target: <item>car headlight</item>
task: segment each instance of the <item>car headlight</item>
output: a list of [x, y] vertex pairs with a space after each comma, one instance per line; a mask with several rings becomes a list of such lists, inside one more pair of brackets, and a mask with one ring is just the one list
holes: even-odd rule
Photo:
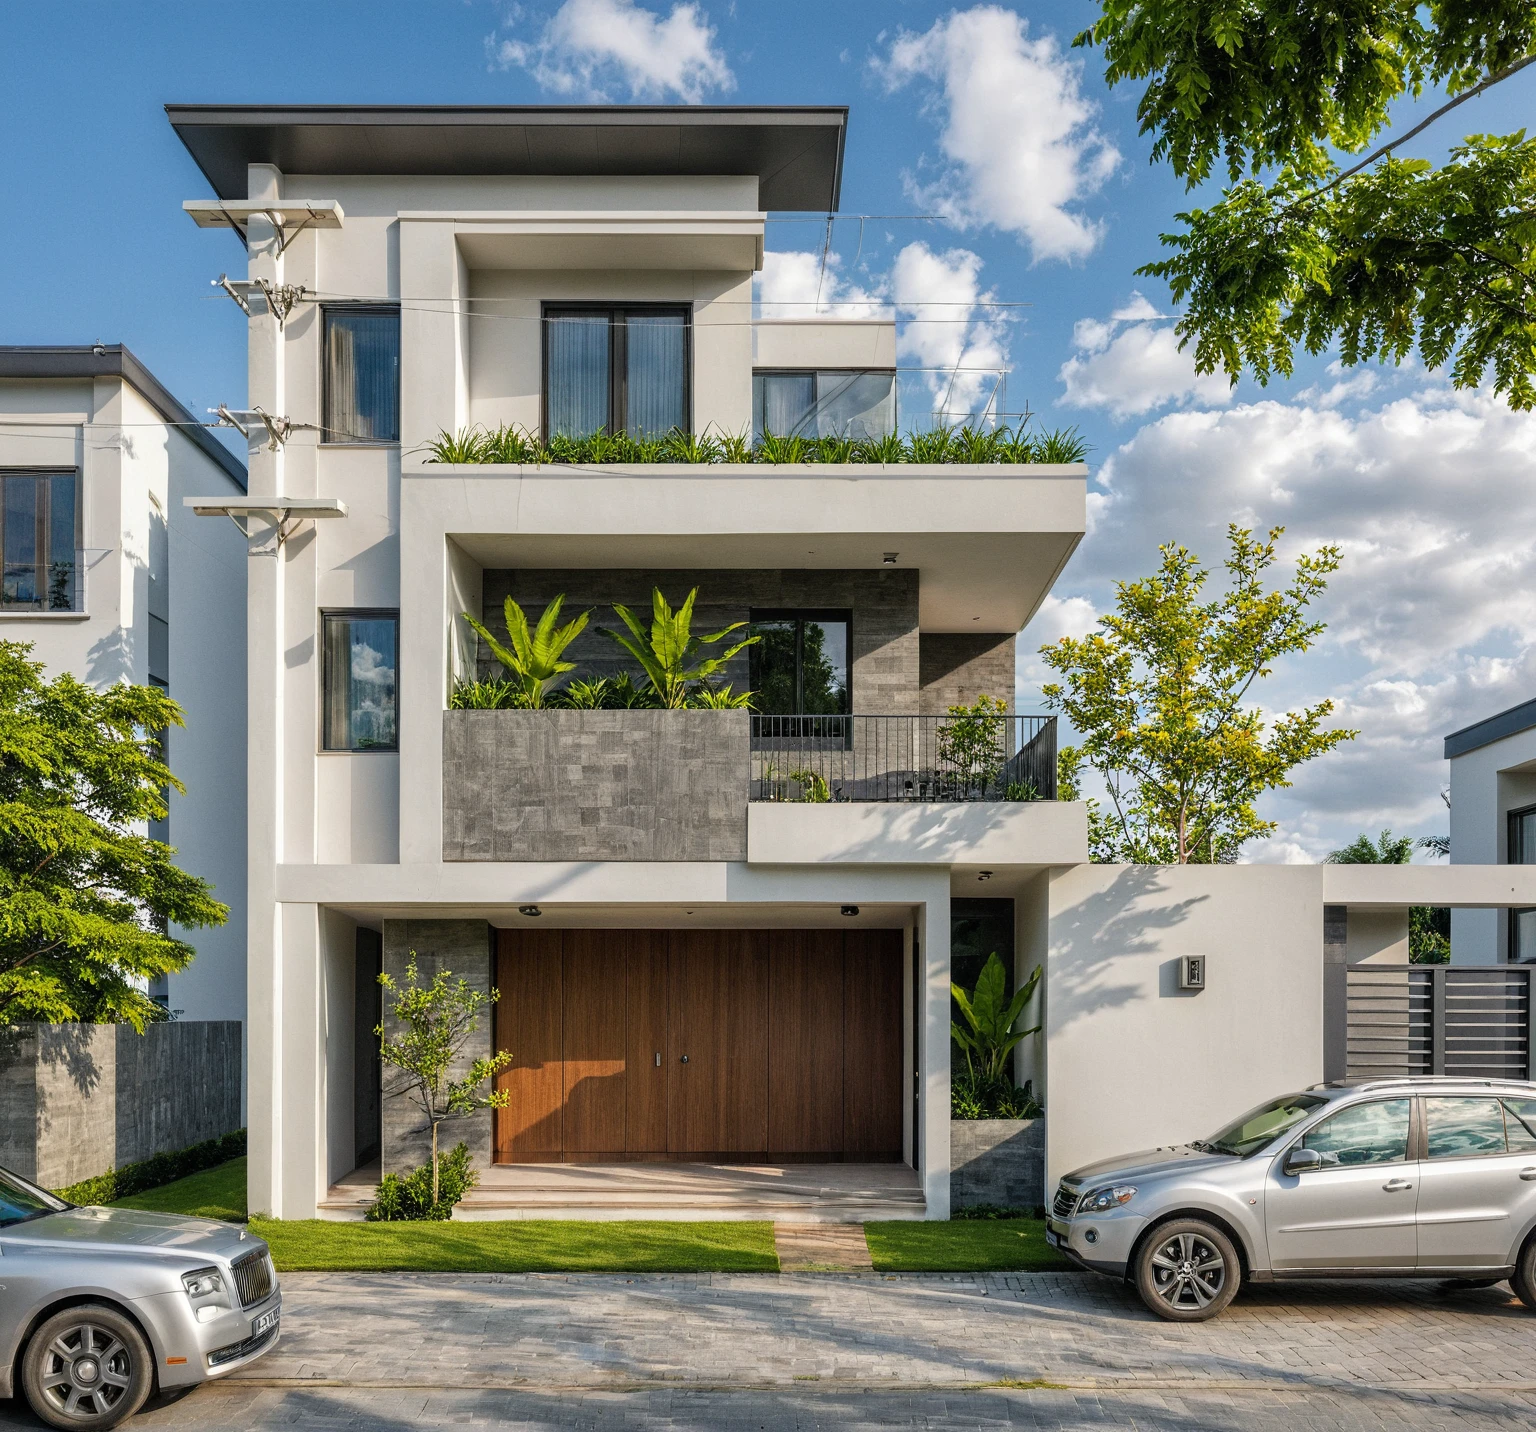
[[222, 1295], [224, 1288], [222, 1276], [218, 1269], [210, 1267], [196, 1270], [182, 1275], [183, 1286], [189, 1298], [196, 1301]]
[[1124, 1185], [1118, 1185], [1094, 1189], [1083, 1195], [1077, 1208], [1078, 1213], [1102, 1213], [1127, 1203], [1133, 1198], [1137, 1191], [1134, 1186]]

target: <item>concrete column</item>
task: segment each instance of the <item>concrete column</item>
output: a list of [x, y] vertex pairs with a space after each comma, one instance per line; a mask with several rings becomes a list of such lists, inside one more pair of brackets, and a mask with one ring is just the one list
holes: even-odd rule
[[1329, 904], [1323, 908], [1323, 1076], [1325, 1081], [1341, 1080], [1347, 1076], [1347, 1052], [1348, 1022], [1347, 1017], [1348, 907]]
[[924, 1017], [921, 1048], [920, 1157], [919, 1168], [929, 1219], [947, 1220], [950, 1210], [950, 1008], [951, 1002], [950, 911], [947, 878], [941, 891], [936, 891], [919, 907], [918, 932], [925, 984], [923, 1003]]

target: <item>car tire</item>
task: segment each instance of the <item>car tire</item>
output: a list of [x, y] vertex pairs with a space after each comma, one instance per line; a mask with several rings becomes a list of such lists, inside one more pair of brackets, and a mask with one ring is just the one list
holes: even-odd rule
[[153, 1356], [138, 1326], [120, 1312], [104, 1304], [90, 1303], [66, 1308], [44, 1321], [29, 1338], [21, 1367], [22, 1389], [35, 1415], [51, 1427], [83, 1432], [114, 1427], [141, 1409], [153, 1384]]
[[1201, 1219], [1176, 1219], [1155, 1228], [1141, 1244], [1134, 1261], [1135, 1283], [1140, 1296], [1150, 1310], [1168, 1321], [1193, 1322], [1208, 1320], [1222, 1311], [1235, 1296], [1241, 1279], [1241, 1262], [1229, 1237], [1218, 1227]]
[[1536, 1234], [1525, 1243], [1517, 1262], [1515, 1270], [1509, 1281], [1517, 1297], [1529, 1309], [1536, 1311]]

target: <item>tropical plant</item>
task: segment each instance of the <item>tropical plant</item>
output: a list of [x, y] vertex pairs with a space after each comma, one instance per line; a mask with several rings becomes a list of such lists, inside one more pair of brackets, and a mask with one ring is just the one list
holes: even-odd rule
[[48, 680], [29, 643], [0, 640], [0, 1028], [19, 1021], [129, 1023], [138, 1029], [167, 1016], [144, 990], [150, 979], [186, 968], [196, 953], [191, 945], [169, 933], [170, 926], [203, 927], [222, 925], [228, 913], [208, 883], [176, 867], [175, 849], [142, 833], [147, 822], [166, 818], [168, 791], [185, 789], [165, 763], [162, 742], [166, 729], [184, 725], [179, 706], [155, 688], [121, 683], [96, 691], [66, 673]]
[[1022, 1086], [1016, 1085], [1010, 1075], [994, 1080], [979, 1079], [958, 1071], [951, 1079], [951, 1118], [962, 1120], [1001, 1119], [1032, 1119], [1040, 1116], [1045, 1110], [1033, 1093], [1031, 1080], [1026, 1080]]
[[857, 442], [851, 455], [851, 461], [876, 465], [897, 465], [908, 461], [908, 450], [901, 434], [890, 432], [876, 438], [867, 438]]
[[693, 686], [709, 681], [735, 655], [758, 640], [756, 636], [747, 637], [715, 657], [700, 658], [703, 646], [716, 644], [747, 623], [737, 622], [718, 632], [701, 637], [690, 632], [697, 588], [692, 589], [681, 606], [674, 611], [658, 588], [653, 588], [652, 622], [648, 634], [631, 609], [619, 603], [612, 608], [629, 630], [629, 636], [604, 628], [599, 629], [638, 661], [664, 709], [681, 709], [688, 705]]
[[446, 1221], [451, 1219], [454, 1205], [479, 1182], [467, 1145], [461, 1141], [440, 1158], [437, 1168], [438, 1193], [433, 1192], [433, 1166], [425, 1163], [403, 1176], [393, 1172], [385, 1173], [378, 1187], [375, 1202], [365, 1211], [365, 1221]]
[[1037, 966], [1010, 1000], [1006, 995], [1007, 977], [1003, 963], [994, 950], [988, 957], [971, 993], [952, 981], [951, 990], [965, 1023], [952, 1020], [952, 1036], [964, 1053], [969, 1078], [991, 1084], [1009, 1077], [1009, 1057], [1023, 1039], [1040, 1031], [1040, 1025], [1018, 1031], [1015, 1026], [1032, 998], [1041, 980], [1043, 967]]
[[1004, 739], [1007, 702], [982, 694], [973, 705], [956, 704], [948, 707], [948, 719], [939, 725], [937, 736], [938, 759], [956, 778], [966, 793], [984, 794], [996, 779], [1004, 763]]
[[707, 683], [702, 683], [690, 694], [688, 702], [690, 706], [707, 709], [755, 709], [755, 694], [751, 691], [733, 692], [732, 684], [728, 683], [721, 686], [713, 686]]
[[556, 626], [564, 599], [560, 594], [548, 605], [532, 631], [521, 606], [510, 595], [504, 601], [504, 614], [511, 647], [505, 646], [479, 621], [466, 611], [462, 616], [489, 648], [493, 657], [523, 693], [528, 707], [537, 709], [543, 706], [545, 689], [559, 676], [575, 669], [575, 663], [561, 660], [562, 653], [586, 627], [590, 612], [585, 612], [561, 628]]
[[1041, 800], [1041, 795], [1038, 787], [1035, 782], [1024, 780], [1013, 780], [1006, 784], [1004, 790], [1004, 800], [1012, 802], [1029, 802]]
[[826, 803], [831, 801], [830, 787], [824, 776], [814, 770], [806, 769], [799, 769], [789, 772], [789, 779], [799, 782], [803, 788], [803, 793], [799, 799], [805, 803]]
[[604, 709], [609, 706], [613, 683], [606, 677], [593, 680], [572, 680], [552, 695], [548, 705], [571, 709], [591, 710]]
[[496, 461], [498, 459], [486, 455], [486, 438], [483, 429], [474, 426], [453, 434], [442, 429], [427, 445], [430, 461], [435, 463], [456, 464], [476, 464]]
[[812, 461], [817, 456], [814, 441], [800, 435], [781, 435], [765, 432], [758, 441], [753, 454], [753, 462], [769, 464], [800, 464]]
[[415, 951], [410, 952], [402, 988], [387, 971], [378, 975], [379, 983], [393, 999], [392, 1012], [397, 1032], [392, 1038], [383, 1022], [376, 1029], [382, 1063], [400, 1071], [394, 1083], [383, 1090], [387, 1097], [409, 1097], [420, 1108], [431, 1134], [431, 1204], [436, 1207], [440, 1200], [439, 1124], [467, 1117], [481, 1109], [505, 1107], [511, 1098], [507, 1091], [480, 1092], [482, 1086], [510, 1063], [513, 1055], [504, 1051], [474, 1059], [460, 1078], [453, 1077], [465, 1045], [478, 1029], [480, 1010], [500, 998], [497, 989], [481, 992], [446, 970], [439, 970], [428, 987], [419, 986]]
[[526, 693], [521, 686], [508, 681], [457, 681], [449, 695], [449, 708], [457, 710], [477, 710], [526, 708], [528, 704]]
[[1032, 461], [1043, 464], [1073, 464], [1082, 462], [1091, 448], [1075, 426], [1042, 433], [1034, 445]]
[[1157, 864], [1218, 863], [1234, 859], [1243, 842], [1272, 832], [1274, 823], [1259, 819], [1253, 804], [1262, 793], [1290, 784], [1290, 771], [1358, 734], [1323, 727], [1334, 706], [1327, 700], [1279, 718], [1267, 734], [1264, 714], [1252, 703], [1254, 689], [1281, 656], [1307, 651], [1325, 626], [1307, 619], [1307, 607], [1322, 595], [1341, 555], [1333, 545], [1299, 557], [1289, 587], [1266, 592], [1265, 573], [1275, 563], [1280, 527], [1261, 542], [1234, 525], [1229, 528], [1228, 589], [1213, 601], [1200, 600], [1209, 573], [1185, 547], [1164, 544], [1158, 575], [1117, 585], [1116, 609], [1083, 639], [1067, 637], [1042, 649], [1041, 656], [1064, 680], [1041, 688], [1048, 705], [1065, 714], [1082, 742], [1059, 753], [1058, 789], [1063, 800], [1079, 800], [1084, 766], [1101, 776], [1113, 807], [1106, 814], [1095, 799], [1088, 802], [1090, 850], [1094, 860]]
[[[1411, 963], [1434, 964], [1450, 962], [1450, 910], [1444, 907], [1412, 906], [1409, 910], [1409, 958]], [[1364, 832], [1346, 846], [1331, 852], [1325, 859], [1325, 863], [1344, 864], [1383, 864], [1402, 865], [1410, 863], [1415, 845], [1424, 846], [1430, 838], [1395, 837], [1389, 829], [1384, 829], [1374, 842]]]
[[642, 686], [636, 684], [629, 671], [622, 671], [612, 679], [606, 698], [606, 705], [611, 709], [653, 709], [659, 706], [659, 699], [654, 689], [648, 685]]

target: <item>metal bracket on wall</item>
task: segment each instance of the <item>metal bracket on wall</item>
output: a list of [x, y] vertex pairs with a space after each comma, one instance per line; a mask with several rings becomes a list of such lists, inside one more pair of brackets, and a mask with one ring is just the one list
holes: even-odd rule
[[314, 298], [303, 284], [274, 284], [264, 278], [249, 280], [232, 280], [222, 273], [218, 279], [211, 281], [212, 286], [222, 289], [248, 317], [257, 316], [259, 310], [252, 307], [252, 297], [259, 292], [266, 305], [266, 310], [276, 318], [280, 329], [285, 328], [286, 320], [297, 304]]
[[273, 554], [306, 522], [347, 517], [348, 511], [345, 501], [335, 498], [279, 498], [230, 501], [221, 497], [189, 497], [183, 500], [199, 516], [227, 516], [248, 540], [258, 534], [251, 524], [253, 520], [261, 522], [274, 534], [275, 540], [270, 544], [253, 550], [253, 554]]
[[218, 426], [230, 426], [241, 432], [242, 436], [249, 438], [250, 431], [258, 421], [264, 426], [268, 436], [268, 451], [277, 452], [293, 430], [316, 428], [314, 424], [296, 422], [285, 417], [273, 417], [258, 405], [250, 410], [230, 410], [224, 403], [208, 411], [219, 418]]

